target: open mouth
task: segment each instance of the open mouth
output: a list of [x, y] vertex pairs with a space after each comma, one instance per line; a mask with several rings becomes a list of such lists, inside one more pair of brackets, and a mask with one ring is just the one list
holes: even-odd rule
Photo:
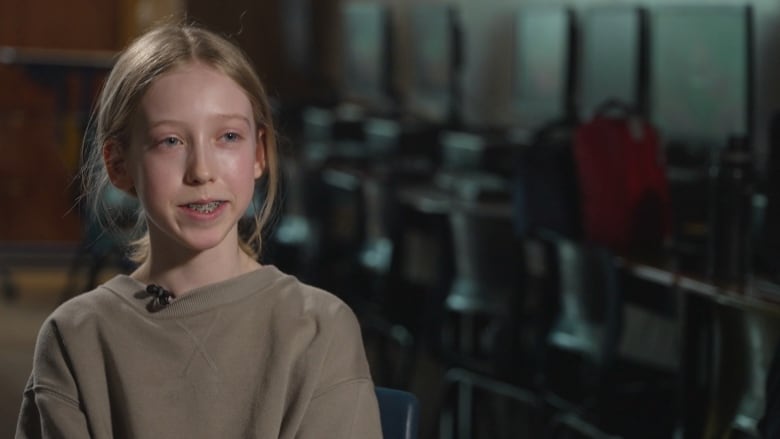
[[220, 207], [225, 202], [221, 201], [213, 201], [205, 203], [190, 203], [186, 204], [186, 207], [200, 213], [210, 213], [214, 211]]

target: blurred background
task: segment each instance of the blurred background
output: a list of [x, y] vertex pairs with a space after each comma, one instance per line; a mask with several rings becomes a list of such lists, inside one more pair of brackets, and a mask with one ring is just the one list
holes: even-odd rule
[[[232, 0], [0, 1], [0, 204], [6, 206], [0, 216], [0, 437], [12, 437], [39, 324], [60, 303], [133, 266], [123, 257], [121, 237], [101, 232], [78, 201], [81, 145], [93, 103], [117, 51], [156, 21], [182, 16], [230, 36], [250, 55], [272, 98], [282, 151], [283, 202], [267, 236], [262, 260], [342, 297], [358, 314], [376, 384], [414, 391], [421, 403], [420, 438], [761, 437], [778, 417], [775, 353], [780, 332], [780, 181], [780, 5], [774, 0], [731, 1], [685, 0], [580, 0], [535, 2], [524, 0]], [[109, 192], [119, 214], [132, 216], [133, 201]]]

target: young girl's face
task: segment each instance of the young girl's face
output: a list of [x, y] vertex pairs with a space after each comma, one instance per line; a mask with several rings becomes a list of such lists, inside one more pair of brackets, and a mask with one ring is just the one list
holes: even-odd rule
[[146, 212], [153, 252], [168, 251], [200, 252], [223, 246], [238, 246], [237, 224], [252, 199], [255, 180], [262, 174], [265, 159], [262, 144], [262, 131], [256, 127], [250, 102], [244, 90], [229, 77], [209, 66], [199, 63], [188, 63], [164, 74], [155, 80], [143, 96], [133, 125], [132, 140], [122, 163], [125, 168], [124, 178], [111, 178], [122, 188], [136, 193]]

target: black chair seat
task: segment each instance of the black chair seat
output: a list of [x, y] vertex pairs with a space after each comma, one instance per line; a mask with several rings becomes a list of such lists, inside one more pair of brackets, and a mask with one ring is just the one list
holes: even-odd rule
[[379, 405], [383, 436], [386, 439], [414, 439], [418, 437], [419, 414], [419, 403], [415, 395], [409, 392], [383, 387], [376, 387], [375, 391]]

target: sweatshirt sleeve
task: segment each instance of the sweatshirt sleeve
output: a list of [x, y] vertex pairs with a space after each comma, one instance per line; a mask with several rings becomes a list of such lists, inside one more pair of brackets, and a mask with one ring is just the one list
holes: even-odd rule
[[47, 320], [39, 334], [33, 364], [33, 369], [25, 389], [17, 425], [16, 439], [55, 438], [90, 438], [85, 415], [78, 402], [77, 389], [61, 339], [53, 321]]
[[327, 437], [351, 439], [382, 439], [380, 416], [374, 386], [369, 370], [358, 322], [351, 310], [343, 305], [335, 314], [334, 328], [322, 366], [318, 388], [309, 404], [297, 438], [318, 438]]

